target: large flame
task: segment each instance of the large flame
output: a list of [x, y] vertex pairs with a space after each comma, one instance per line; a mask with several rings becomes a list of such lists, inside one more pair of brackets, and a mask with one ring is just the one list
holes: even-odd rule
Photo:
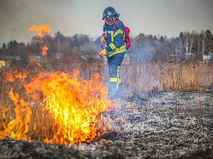
[[[37, 72], [33, 74], [33, 71], [23, 74], [17, 71], [11, 73], [7, 73], [5, 77], [10, 82], [15, 83], [19, 79], [26, 90], [25, 93], [21, 92], [18, 95], [18, 90], [11, 88], [9, 95], [12, 101], [14, 101], [14, 109], [15, 115], [11, 116], [11, 112], [8, 111], [10, 107], [0, 107], [2, 115], [0, 117], [0, 138], [4, 138], [6, 136], [18, 139], [35, 139], [42, 140], [49, 143], [74, 144], [81, 142], [89, 142], [95, 138], [100, 136], [100, 133], [111, 129], [109, 125], [102, 121], [107, 120], [101, 114], [113, 108], [117, 105], [111, 103], [107, 96], [107, 89], [103, 83], [102, 83], [98, 74], [92, 76], [92, 78], [88, 81], [78, 78], [79, 71], [75, 69], [73, 72], [73, 76], [63, 72], [43, 72], [39, 73]], [[49, 34], [50, 30], [47, 25], [38, 26], [34, 25], [28, 30], [33, 31], [33, 30], [37, 31], [42, 40], [42, 56], [46, 55], [46, 50], [49, 49], [45, 46], [44, 39], [46, 34]], [[5, 122], [8, 116], [10, 116], [10, 122]], [[37, 65], [41, 66], [38, 62]]]
[[[48, 112], [50, 116], [46, 116], [47, 120], [42, 122], [48, 122], [49, 117], [53, 118], [54, 122], [54, 128], [53, 132], [43, 134], [45, 137], [44, 142], [66, 144], [75, 144], [81, 142], [88, 142], [92, 140], [96, 137], [99, 137], [101, 132], [103, 132], [110, 128], [104, 126], [101, 121], [102, 116], [101, 113], [105, 112], [114, 107], [107, 97], [107, 89], [100, 80], [100, 76], [96, 74], [88, 81], [81, 79], [78, 80], [78, 70], [74, 70], [74, 74], [73, 77], [66, 73], [62, 72], [53, 72], [55, 73], [46, 72], [40, 73], [34, 77], [31, 77], [29, 83], [28, 74], [20, 75], [20, 73], [16, 72], [12, 75], [7, 73], [7, 79], [13, 82], [15, 77], [19, 77], [25, 87], [27, 95], [32, 98], [32, 101], [36, 102], [38, 107], [42, 107], [42, 110]], [[0, 132], [0, 138], [7, 136], [18, 139], [34, 138], [28, 134], [29, 125], [33, 125], [34, 130], [42, 129], [44, 128], [39, 128], [40, 123], [36, 123], [40, 120], [31, 120], [33, 113], [31, 109], [33, 109], [28, 102], [21, 99], [19, 95], [14, 93], [12, 88], [9, 94], [15, 104], [15, 108], [14, 108], [16, 116], [8, 125], [4, 124], [4, 130]], [[5, 117], [6, 108], [4, 108], [2, 116]]]

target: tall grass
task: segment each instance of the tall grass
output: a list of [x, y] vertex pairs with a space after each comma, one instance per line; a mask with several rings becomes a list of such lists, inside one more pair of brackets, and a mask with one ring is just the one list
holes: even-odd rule
[[[121, 69], [121, 77], [125, 90], [131, 92], [139, 94], [143, 92], [156, 91], [179, 91], [200, 90], [210, 88], [213, 86], [213, 63], [167, 63], [163, 64], [157, 63], [148, 63], [140, 64], [131, 62], [126, 64], [122, 64]], [[35, 76], [38, 72], [45, 71], [51, 72], [58, 71], [62, 71], [72, 75], [73, 68], [77, 68], [80, 72], [79, 77], [87, 80], [91, 77], [93, 73], [99, 73], [103, 77], [102, 79], [107, 85], [108, 81], [108, 68], [107, 64], [103, 61], [80, 61], [74, 65], [70, 64], [65, 64], [61, 62], [51, 64], [49, 63], [41, 67], [35, 64], [28, 67], [22, 67], [0, 68], [0, 80], [1, 84], [0, 91], [0, 106], [5, 105], [10, 105], [11, 101], [8, 97], [8, 94], [11, 88], [13, 87], [16, 93], [20, 94], [21, 97], [27, 100], [28, 98], [25, 94], [24, 88], [18, 80], [17, 80], [12, 83], [8, 82], [4, 77], [6, 73], [11, 72], [17, 70], [22, 73], [25, 73], [31, 71]]]
[[138, 93], [150, 91], [179, 91], [200, 90], [213, 87], [213, 64], [211, 63], [168, 63], [164, 64], [156, 63], [148, 63], [142, 64], [130, 63], [122, 66], [122, 75], [121, 75], [124, 86], [126, 89], [135, 93]]
[[[121, 68], [121, 76], [125, 90], [131, 92], [138, 94], [145, 92], [156, 91], [177, 91], [200, 90], [213, 87], [213, 64], [195, 63], [167, 63], [163, 64], [157, 63], [148, 63], [140, 64], [132, 62], [126, 64], [124, 63]], [[54, 127], [54, 121], [50, 114], [46, 111], [42, 111], [43, 107], [35, 103], [31, 103], [31, 98], [27, 96], [24, 88], [19, 80], [15, 80], [13, 83], [7, 81], [4, 77], [6, 73], [11, 72], [17, 69], [20, 72], [25, 73], [29, 71], [36, 76], [36, 72], [45, 71], [53, 72], [57, 70], [72, 74], [72, 69], [77, 68], [80, 73], [79, 77], [85, 79], [89, 79], [93, 73], [99, 73], [103, 78], [102, 80], [107, 83], [108, 81], [108, 72], [106, 63], [103, 61], [96, 62], [98, 61], [82, 61], [72, 65], [73, 64], [68, 65], [61, 62], [50, 64], [49, 62], [46, 66], [41, 67], [35, 64], [28, 67], [22, 67], [0, 68], [0, 80], [1, 84], [0, 91], [0, 107], [4, 107], [8, 108], [5, 119], [0, 115], [0, 130], [4, 130], [2, 123], [8, 124], [15, 116], [14, 107], [14, 103], [9, 97], [9, 92], [12, 87], [14, 88], [14, 92], [19, 94], [21, 99], [22, 98], [30, 103], [30, 108], [32, 113], [29, 125], [29, 130], [27, 136], [35, 140], [44, 140], [47, 136], [51, 137], [57, 128]], [[1, 114], [1, 108], [0, 111]]]

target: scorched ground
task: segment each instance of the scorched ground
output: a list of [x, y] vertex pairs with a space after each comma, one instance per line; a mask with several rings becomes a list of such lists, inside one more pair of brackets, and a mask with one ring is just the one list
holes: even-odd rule
[[0, 150], [1, 158], [138, 158], [194, 158], [212, 158], [213, 154], [213, 109], [213, 94], [212, 89], [200, 92], [196, 91], [192, 92], [177, 93], [171, 92], [165, 92], [153, 94], [134, 95], [129, 95], [125, 98], [117, 102], [121, 107], [106, 113], [103, 115], [113, 120], [107, 121], [113, 130], [103, 133], [100, 138], [96, 138], [90, 143], [81, 143], [73, 146], [69, 146], [54, 144], [48, 144], [32, 141], [30, 142], [6, 138], [0, 141]]

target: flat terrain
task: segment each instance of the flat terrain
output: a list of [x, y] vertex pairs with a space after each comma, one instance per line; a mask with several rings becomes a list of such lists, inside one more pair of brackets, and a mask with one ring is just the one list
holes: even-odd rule
[[210, 89], [205, 91], [181, 92], [164, 92], [152, 94], [132, 95], [123, 99], [116, 101], [121, 107], [106, 113], [103, 115], [113, 120], [108, 120], [106, 124], [110, 125], [113, 131], [109, 131], [104, 134], [90, 143], [79, 144], [74, 146], [68, 146], [53, 144], [46, 144], [39, 142], [34, 142], [20, 141], [12, 139], [6, 138], [0, 141], [0, 158], [72, 158], [151, 158], [191, 158], [195, 159], [202, 158], [213, 158], [213, 93]]

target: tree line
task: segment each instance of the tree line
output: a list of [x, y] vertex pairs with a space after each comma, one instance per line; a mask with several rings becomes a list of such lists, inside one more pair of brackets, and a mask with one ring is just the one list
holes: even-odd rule
[[[167, 38], [166, 36], [154, 35], [146, 35], [142, 33], [134, 37], [131, 37], [132, 44], [129, 50], [127, 50], [127, 54], [129, 55], [129, 59], [139, 62], [152, 62], [185, 61], [203, 61], [203, 55], [211, 55], [213, 51], [213, 38], [212, 34], [210, 30], [206, 30], [199, 33], [194, 31], [190, 32], [186, 31], [180, 33], [178, 37], [172, 38]], [[101, 49], [101, 43], [100, 41], [101, 37], [96, 38], [92, 38], [88, 35], [80, 34], [74, 34], [76, 35], [66, 37], [62, 33], [58, 31], [54, 36], [46, 35], [44, 42], [48, 48], [47, 52], [47, 56], [51, 56], [52, 54], [60, 52], [64, 55], [75, 57], [79, 57], [82, 55], [98, 55]], [[41, 46], [43, 41], [39, 36], [34, 36], [29, 43], [19, 43], [15, 40], [3, 44], [0, 48], [0, 56], [10, 56], [19, 55], [22, 59], [27, 61], [29, 55], [41, 55]]]

